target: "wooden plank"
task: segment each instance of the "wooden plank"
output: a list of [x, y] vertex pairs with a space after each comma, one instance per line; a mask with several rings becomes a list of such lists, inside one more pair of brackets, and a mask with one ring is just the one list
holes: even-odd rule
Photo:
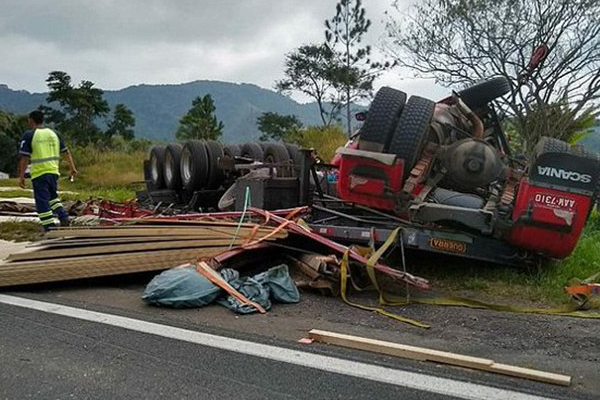
[[86, 278], [162, 270], [177, 266], [186, 263], [193, 263], [200, 257], [211, 257], [223, 251], [227, 247], [212, 247], [187, 251], [161, 251], [153, 252], [151, 256], [143, 253], [124, 255], [81, 257], [77, 259], [64, 260], [55, 262], [39, 262], [19, 263], [21, 268], [8, 270], [4, 267], [11, 264], [0, 266], [0, 287]]
[[[243, 227], [253, 227], [260, 224], [252, 222], [245, 222], [240, 224], [239, 222], [230, 220], [173, 220], [157, 218], [145, 218], [135, 221], [126, 221], [114, 226], [130, 226], [128, 227], [136, 226], [161, 225], [206, 226], [213, 226], [236, 227], [240, 225]], [[106, 227], [111, 225], [100, 225]]]
[[29, 248], [37, 248], [42, 247], [50, 249], [57, 248], [92, 246], [112, 244], [131, 243], [164, 242], [173, 241], [214, 240], [214, 237], [207, 236], [205, 237], [183, 236], [143, 236], [141, 237], [130, 237], [108, 238], [93, 238], [71, 239], [52, 239], [47, 241], [37, 242], [26, 247]]
[[[103, 237], [123, 237], [146, 236], [219, 236], [232, 237], [235, 233], [235, 229], [231, 229], [227, 230], [223, 229], [203, 228], [164, 228], [127, 229], [75, 230], [50, 231], [46, 234], [46, 238], [72, 237], [82, 238]], [[254, 232], [250, 229], [241, 228], [237, 235], [240, 237], [244, 237]], [[263, 229], [255, 233], [255, 237], [260, 237], [273, 231], [270, 229]], [[285, 231], [280, 231], [275, 236], [279, 238], [283, 238], [287, 235]]]
[[518, 377], [538, 381], [560, 385], [565, 386], [569, 386], [571, 383], [571, 376], [553, 373], [515, 366], [497, 363], [495, 363], [483, 370], [500, 374]]
[[453, 353], [406, 345], [390, 342], [331, 332], [313, 329], [309, 333], [309, 338], [316, 341], [356, 349], [405, 358], [413, 359], [421, 361], [432, 361], [474, 369], [523, 378], [565, 386], [569, 386], [571, 382], [570, 376], [497, 363], [490, 359], [474, 357]]
[[[33, 269], [43, 267], [51, 267], [65, 265], [92, 265], [96, 263], [101, 263], [106, 260], [120, 259], [127, 260], [136, 259], [143, 260], [146, 258], [161, 256], [166, 254], [175, 255], [179, 253], [198, 253], [201, 257], [205, 249], [211, 249], [212, 247], [207, 248], [164, 250], [159, 250], [151, 252], [142, 253], [133, 253], [81, 256], [69, 258], [63, 258], [47, 260], [39, 260], [16, 262], [7, 263], [0, 266], [0, 274], [12, 270], [18, 271], [28, 269]], [[230, 246], [215, 246], [215, 248], [226, 249]]]
[[[225, 239], [199, 240], [169, 241], [165, 242], [122, 244], [116, 244], [100, 246], [88, 246], [76, 248], [58, 249], [42, 249], [37, 251], [21, 253], [15, 253], [8, 256], [5, 260], [12, 261], [23, 261], [47, 259], [58, 258], [68, 258], [87, 255], [92, 255], [133, 252], [140, 251], [153, 251], [163, 249], [204, 248], [202, 247], [229, 246], [233, 241], [229, 238]], [[238, 239], [234, 241], [234, 245], [240, 245], [243, 241]]]
[[310, 338], [320, 342], [326, 343], [384, 354], [423, 361], [432, 361], [449, 364], [463, 366], [471, 368], [475, 366], [486, 367], [493, 364], [493, 360], [482, 358], [466, 356], [448, 352], [435, 350], [372, 339], [312, 329], [309, 333]]
[[[113, 225], [78, 226], [58, 227], [54, 230], [60, 231], [65, 230], [79, 230], [102, 229], [109, 229], [122, 228], [126, 229], [131, 228], [142, 228], [153, 227], [158, 228], [168, 226], [172, 226], [180, 228], [188, 228], [192, 229], [197, 228], [217, 228], [221, 227], [226, 228], [237, 228], [238, 224], [242, 228], [247, 228], [251, 229], [260, 224], [252, 223], [245, 223], [239, 224], [236, 222], [227, 222], [217, 221], [213, 222], [209, 221], [199, 221], [175, 220], [171, 221], [165, 220], [144, 220], [137, 223], [125, 223]], [[267, 225], [262, 228], [269, 228]]]
[[[181, 232], [220, 232], [229, 234], [234, 232], [238, 229], [234, 227], [202, 226], [178, 226], [157, 225], [153, 226], [122, 226], [75, 229], [68, 228], [58, 229], [48, 232], [58, 236], [83, 235], [88, 232], [102, 232], [123, 231], [130, 231], [133, 233], [147, 231], [157, 231], [161, 232], [165, 231], [174, 230]], [[275, 228], [267, 227], [260, 227], [255, 230], [269, 232]], [[256, 227], [240, 227], [239, 231], [253, 231]]]

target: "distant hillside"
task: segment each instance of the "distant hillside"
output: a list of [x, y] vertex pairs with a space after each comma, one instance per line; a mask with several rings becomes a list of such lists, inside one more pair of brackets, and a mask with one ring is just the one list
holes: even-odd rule
[[[242, 142], [255, 139], [260, 135], [256, 125], [256, 118], [266, 111], [296, 115], [304, 124], [311, 125], [320, 124], [317, 103], [300, 104], [276, 92], [250, 84], [241, 84], [213, 81], [195, 81], [189, 83], [173, 85], [141, 85], [128, 87], [117, 91], [105, 91], [105, 97], [111, 106], [120, 103], [127, 105], [136, 115], [136, 136], [162, 140], [172, 140], [179, 120], [191, 106], [192, 100], [197, 96], [209, 93], [215, 101], [217, 117], [225, 124], [223, 141]], [[45, 102], [46, 94], [13, 90], [0, 83], [0, 108], [14, 113], [26, 113]]]

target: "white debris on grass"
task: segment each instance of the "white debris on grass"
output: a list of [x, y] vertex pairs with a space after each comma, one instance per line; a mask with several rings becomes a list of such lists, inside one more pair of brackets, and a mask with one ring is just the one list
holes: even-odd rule
[[10, 241], [0, 240], [0, 264], [4, 264], [4, 259], [11, 254], [17, 253], [25, 251], [32, 251], [26, 247], [33, 242], [14, 242]]
[[[34, 222], [39, 223], [40, 219], [36, 216], [0, 216], [0, 223], [3, 222]], [[55, 224], [59, 224], [59, 221], [55, 219]]]
[[[0, 186], [0, 192], [5, 191], [13, 191], [18, 190], [30, 192], [32, 193], [34, 191], [31, 189], [23, 189], [19, 187], [7, 186]], [[70, 194], [75, 195], [79, 194], [77, 192], [67, 191], [58, 191], [59, 194]]]
[[21, 197], [7, 198], [0, 197], [0, 202], [10, 202], [29, 205], [30, 204], [35, 204], [35, 200], [32, 198]]

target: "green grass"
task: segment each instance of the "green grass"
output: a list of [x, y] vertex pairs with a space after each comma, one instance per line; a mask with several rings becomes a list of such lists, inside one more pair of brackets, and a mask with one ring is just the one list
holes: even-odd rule
[[457, 294], [499, 298], [508, 303], [529, 302], [551, 304], [564, 304], [570, 301], [569, 297], [565, 294], [564, 287], [571, 278], [585, 279], [600, 271], [600, 220], [596, 211], [588, 223], [573, 253], [566, 260], [548, 262], [536, 268], [521, 268], [502, 266], [460, 259], [449, 260], [438, 258], [421, 260], [411, 269], [415, 274], [430, 279], [434, 287], [439, 288], [450, 294]]
[[[20, 189], [16, 189], [12, 190], [4, 190], [0, 191], [0, 197], [5, 198], [22, 197], [29, 198], [33, 198], [33, 195], [31, 191], [24, 190]], [[4, 180], [0, 181], [1, 186], [12, 186], [14, 185], [9, 185], [8, 182], [13, 180]], [[15, 182], [15, 187], [18, 187], [18, 182]]]
[[[101, 151], [90, 147], [73, 149], [73, 153], [78, 170], [78, 175], [73, 183], [68, 180], [69, 173], [66, 164], [62, 162], [61, 175], [59, 182], [59, 190], [75, 192], [78, 194], [62, 194], [61, 199], [66, 200], [87, 199], [91, 197], [122, 201], [135, 198], [135, 192], [142, 189], [144, 185], [136, 182], [143, 181], [143, 161], [146, 156], [146, 152], [142, 150], [128, 153], [117, 151]], [[0, 197], [32, 197], [32, 193], [20, 190], [0, 192]], [[18, 187], [18, 179], [14, 178], [0, 181], [0, 186], [11, 186]], [[31, 181], [27, 180], [26, 187], [31, 189]]]
[[7, 222], [0, 222], [0, 239], [20, 242], [21, 241], [34, 241], [41, 240], [44, 236], [44, 231], [40, 224], [33, 222], [21, 221], [23, 222], [14, 222], [11, 221]]

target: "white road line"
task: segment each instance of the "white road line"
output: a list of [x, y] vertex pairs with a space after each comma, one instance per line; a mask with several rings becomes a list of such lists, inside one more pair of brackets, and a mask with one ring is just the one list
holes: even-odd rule
[[463, 399], [474, 400], [488, 399], [493, 400], [551, 400], [548, 398], [476, 384], [384, 367], [301, 351], [209, 334], [135, 319], [18, 297], [0, 294], [0, 303], [6, 304], [108, 325], [224, 350], [330, 372], [394, 385]]

